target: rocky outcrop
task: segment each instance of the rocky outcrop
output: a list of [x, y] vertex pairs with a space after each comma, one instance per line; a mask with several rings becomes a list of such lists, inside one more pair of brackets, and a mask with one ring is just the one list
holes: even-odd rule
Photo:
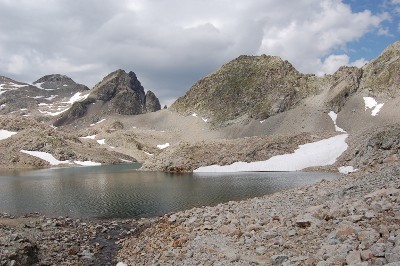
[[400, 159], [399, 149], [400, 151], [400, 123], [387, 126], [381, 127], [375, 129], [362, 132], [352, 137], [351, 146], [342, 157], [341, 160], [343, 164], [351, 165], [359, 169], [374, 167], [387, 163], [398, 163]]
[[147, 91], [145, 97], [145, 108], [147, 112], [153, 112], [157, 111], [161, 109], [161, 106], [159, 100], [156, 96], [152, 91]]
[[221, 124], [230, 120], [236, 119], [244, 115], [260, 120], [265, 119], [275, 114], [283, 112], [298, 104], [300, 100], [309, 95], [316, 93], [318, 88], [314, 82], [315, 78], [313, 75], [305, 75], [298, 72], [290, 63], [279, 58], [279, 57], [262, 55], [264, 56], [241, 56], [226, 64], [210, 75], [202, 79], [192, 86], [190, 90], [184, 96], [179, 98], [171, 107], [172, 109], [185, 114], [192, 112], [201, 114], [204, 117], [211, 118], [214, 124]]
[[364, 67], [363, 70], [364, 71], [360, 87], [365, 90], [369, 92], [372, 96], [376, 96], [385, 95], [388, 97], [396, 97], [400, 95], [400, 89], [399, 91], [400, 83], [400, 41], [399, 41], [389, 46], [383, 51], [381, 55], [371, 62]]
[[150, 91], [145, 94], [144, 89], [134, 72], [127, 73], [122, 70], [118, 70], [108, 75], [99, 83], [94, 87], [86, 100], [76, 103], [55, 122], [55, 126], [59, 126], [71, 123], [75, 120], [87, 115], [91, 115], [90, 109], [95, 110], [91, 113], [97, 116], [101, 116], [113, 114], [132, 115], [136, 115], [160, 110], [161, 108], [160, 104], [156, 96]]

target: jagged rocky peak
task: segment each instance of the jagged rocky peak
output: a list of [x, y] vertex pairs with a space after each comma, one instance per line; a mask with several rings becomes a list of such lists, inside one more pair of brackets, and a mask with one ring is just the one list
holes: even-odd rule
[[109, 105], [115, 113], [127, 115], [135, 115], [144, 113], [157, 111], [161, 109], [158, 98], [150, 90], [146, 95], [143, 87], [137, 77], [135, 73], [131, 71], [127, 73], [123, 70], [120, 69], [113, 72], [108, 75], [99, 83], [94, 88], [91, 96], [98, 100], [109, 103]]
[[134, 72], [126, 72], [120, 69], [109, 74], [100, 82], [94, 87], [87, 98], [81, 102], [77, 102], [56, 121], [54, 125], [58, 126], [71, 123], [77, 119], [84, 117], [96, 117], [114, 114], [131, 115], [136, 115], [160, 110], [161, 108], [158, 98], [149, 90], [146, 95], [144, 89]]
[[187, 114], [191, 112], [195, 112], [205, 117], [212, 118], [213, 123], [222, 124], [230, 120], [236, 119], [244, 115], [258, 119], [265, 119], [275, 114], [286, 111], [294, 106], [304, 97], [310, 94], [315, 93], [317, 89], [314, 83], [308, 81], [316, 79], [314, 75], [305, 75], [300, 73], [288, 62], [276, 56], [271, 56], [263, 55], [261, 56], [240, 56], [226, 64], [213, 73], [202, 79], [192, 86], [190, 90], [184, 96], [180, 98], [170, 107], [179, 112]]
[[89, 90], [89, 88], [81, 84], [76, 83], [76, 82], [69, 77], [64, 75], [58, 74], [53, 74], [49, 75], [46, 75], [37, 80], [38, 81], [33, 82], [33, 84], [42, 88], [46, 90], [69, 89], [85, 90]]
[[399, 41], [390, 45], [374, 60], [369, 63], [363, 67], [363, 77], [361, 82], [360, 87], [367, 90], [372, 94], [384, 94], [390, 97], [395, 97], [400, 95], [400, 90], [398, 89], [400, 86], [400, 41]]

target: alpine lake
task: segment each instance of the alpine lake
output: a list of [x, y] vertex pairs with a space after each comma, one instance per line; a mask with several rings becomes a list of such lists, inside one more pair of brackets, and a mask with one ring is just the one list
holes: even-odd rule
[[96, 219], [132, 218], [156, 216], [187, 209], [204, 206], [213, 206], [221, 203], [266, 195], [282, 190], [301, 186], [318, 182], [322, 180], [332, 180], [339, 176], [334, 173], [285, 172], [254, 172], [177, 174], [157, 172], [138, 171], [140, 164], [124, 164], [120, 165], [109, 165], [69, 168], [58, 168], [35, 170], [24, 170], [0, 171], [0, 212], [5, 212], [17, 216], [36, 212], [49, 216], [63, 216]]

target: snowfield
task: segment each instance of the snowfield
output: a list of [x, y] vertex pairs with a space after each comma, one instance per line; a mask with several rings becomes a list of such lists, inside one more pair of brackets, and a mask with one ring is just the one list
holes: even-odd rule
[[265, 161], [260, 161], [248, 163], [246, 162], [236, 162], [230, 165], [221, 166], [217, 165], [205, 166], [194, 170], [193, 172], [234, 172], [257, 171], [296, 171], [311, 167], [332, 165], [336, 160], [348, 147], [347, 143], [345, 141], [349, 135], [345, 134], [342, 134], [333, 137], [315, 142], [302, 145], [293, 153], [275, 156]]

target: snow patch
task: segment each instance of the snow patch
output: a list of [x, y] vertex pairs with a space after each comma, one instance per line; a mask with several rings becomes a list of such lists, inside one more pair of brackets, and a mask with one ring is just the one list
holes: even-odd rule
[[347, 143], [345, 141], [348, 136], [347, 134], [342, 134], [333, 137], [315, 142], [302, 145], [293, 153], [289, 154], [274, 156], [268, 160], [248, 163], [246, 162], [236, 162], [230, 165], [221, 166], [217, 165], [213, 165], [199, 168], [194, 170], [194, 172], [232, 172], [255, 171], [297, 171], [309, 167], [322, 166], [334, 164], [336, 160], [348, 147]]
[[96, 135], [88, 135], [90, 136], [81, 137], [79, 138], [86, 139], [95, 139], [96, 137]]
[[107, 119], [101, 119], [101, 120], [95, 123], [89, 125], [92, 126], [96, 126], [94, 125], [99, 124], [105, 121]]
[[49, 153], [37, 151], [33, 151], [21, 150], [20, 152], [33, 156], [39, 158], [48, 162], [52, 165], [66, 164], [70, 164], [72, 163], [68, 160], [64, 161], [60, 161], [55, 158], [54, 156]]
[[50, 104], [44, 103], [39, 103], [38, 106], [48, 106]]
[[197, 114], [195, 113], [192, 114], [193, 117], [197, 117]]
[[133, 161], [127, 160], [120, 158], [121, 161], [127, 163], [133, 163]]
[[85, 95], [81, 95], [81, 92], [78, 92], [76, 93], [72, 96], [68, 102], [64, 102], [70, 104], [71, 104], [71, 105], [76, 102], [84, 100], [89, 96], [89, 93]]
[[382, 107], [383, 107], [384, 103], [382, 103], [378, 104], [374, 98], [370, 97], [363, 97], [365, 105], [365, 112], [368, 109], [372, 109], [371, 116], [376, 116], [379, 112]]
[[101, 163], [89, 161], [74, 161], [74, 163], [82, 166], [97, 166], [101, 165]]
[[116, 266], [129, 266], [123, 262], [118, 262]]
[[97, 140], [97, 141], [100, 145], [104, 145], [105, 143], [105, 139], [100, 139], [102, 140]]
[[208, 121], [208, 119], [202, 118], [202, 119], [206, 124]]
[[168, 143], [164, 143], [166, 144], [161, 144], [156, 146], [160, 149], [164, 149], [170, 146], [170, 144]]
[[143, 151], [146, 155], [151, 156], [155, 155], [153, 154], [149, 153], [145, 151]]
[[342, 166], [338, 168], [339, 173], [344, 174], [348, 174], [356, 171], [359, 169], [354, 169], [353, 166]]
[[332, 120], [334, 124], [335, 128], [336, 131], [339, 132], [346, 133], [346, 131], [341, 128], [337, 126], [336, 119], [337, 121], [337, 115], [334, 111], [330, 111], [328, 114]]
[[17, 134], [17, 132], [14, 132], [6, 130], [0, 130], [0, 140], [3, 140], [8, 138], [12, 136], [13, 135]]

